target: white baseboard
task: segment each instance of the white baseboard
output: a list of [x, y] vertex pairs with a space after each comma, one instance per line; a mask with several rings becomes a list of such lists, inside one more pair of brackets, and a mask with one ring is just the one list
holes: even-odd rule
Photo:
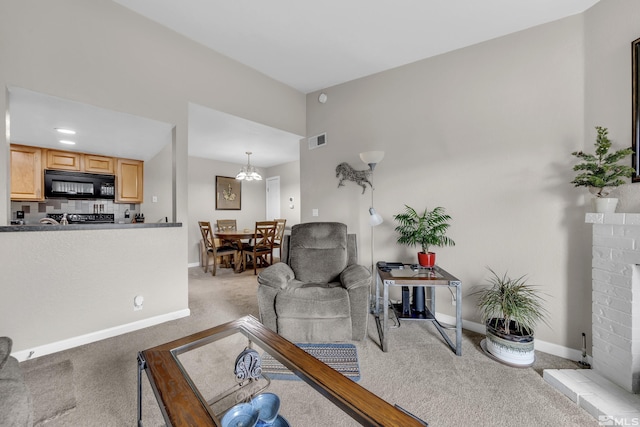
[[[127, 324], [122, 325], [52, 343], [12, 353], [11, 355], [19, 361], [23, 361], [65, 350], [127, 333], [169, 321], [189, 316], [191, 310], [185, 309], [177, 311]], [[537, 339], [536, 338], [535, 345], [536, 350], [567, 359], [577, 361], [581, 360], [582, 354], [580, 350], [569, 348]], [[485, 325], [473, 321], [463, 320], [463, 328], [477, 333], [484, 334], [486, 333]], [[435, 313], [438, 320], [455, 326], [456, 321], [455, 317], [439, 313]], [[587, 362], [592, 363], [590, 355]]]
[[199, 267], [200, 265], [199, 261], [194, 263], [188, 263], [188, 268], [195, 267]]
[[127, 333], [173, 320], [189, 316], [191, 310], [186, 309], [177, 311], [110, 328], [71, 338], [16, 352], [11, 354], [15, 358], [19, 361], [23, 361], [65, 350], [109, 338]]
[[[540, 340], [536, 338], [534, 342], [535, 350], [550, 354], [567, 359], [575, 361], [580, 361], [582, 358], [582, 354], [581, 350], [572, 349], [559, 345]], [[464, 320], [462, 324], [463, 328], [481, 334], [486, 334], [486, 329], [485, 325], [475, 322], [462, 319]], [[438, 320], [452, 325], [456, 324], [456, 317], [439, 313], [435, 313]], [[591, 357], [588, 356], [589, 363], [592, 363]]]

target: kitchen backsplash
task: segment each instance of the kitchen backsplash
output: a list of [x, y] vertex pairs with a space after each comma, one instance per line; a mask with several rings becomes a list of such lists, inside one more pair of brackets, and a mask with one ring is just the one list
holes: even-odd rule
[[[113, 213], [115, 217], [115, 223], [130, 223], [136, 214], [140, 213], [140, 204], [117, 204], [110, 200], [77, 200], [55, 199], [50, 199], [43, 202], [29, 202], [11, 201], [11, 220], [17, 220], [17, 211], [23, 211], [25, 224], [37, 224], [41, 218], [45, 217], [50, 213], [83, 213], [87, 214], [98, 213]], [[125, 218], [125, 214], [128, 209], [129, 218]], [[102, 204], [102, 210], [99, 209]]]

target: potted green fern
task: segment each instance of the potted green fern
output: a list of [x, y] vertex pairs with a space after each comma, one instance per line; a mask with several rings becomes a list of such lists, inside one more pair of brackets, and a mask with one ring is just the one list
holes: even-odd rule
[[492, 269], [488, 268], [492, 275], [487, 281], [489, 286], [472, 293], [479, 296], [477, 304], [480, 310], [482, 319], [486, 326], [486, 339], [481, 342], [482, 349], [498, 361], [509, 365], [520, 367], [530, 366], [535, 362], [534, 343], [534, 329], [537, 322], [542, 321], [546, 323], [547, 312], [543, 305], [544, 301], [535, 287], [527, 284], [524, 276], [514, 279], [505, 274], [499, 276]]
[[433, 267], [435, 264], [435, 253], [430, 251], [431, 246], [443, 247], [444, 246], [454, 246], [455, 242], [450, 238], [446, 236], [451, 218], [445, 211], [444, 207], [437, 207], [430, 211], [426, 209], [420, 214], [413, 208], [405, 205], [405, 211], [392, 217], [400, 224], [394, 229], [399, 235], [397, 242], [409, 246], [418, 246], [422, 249], [418, 254], [418, 261], [421, 266], [426, 267]]
[[576, 187], [585, 186], [595, 196], [594, 205], [596, 212], [615, 212], [618, 198], [607, 198], [608, 194], [616, 187], [625, 183], [624, 178], [632, 177], [635, 171], [631, 166], [619, 164], [619, 161], [629, 156], [634, 152], [631, 148], [618, 150], [610, 153], [612, 144], [608, 136], [608, 128], [596, 126], [597, 136], [595, 144], [595, 155], [577, 151], [570, 154], [583, 161], [573, 167], [574, 171], [579, 172], [571, 183]]

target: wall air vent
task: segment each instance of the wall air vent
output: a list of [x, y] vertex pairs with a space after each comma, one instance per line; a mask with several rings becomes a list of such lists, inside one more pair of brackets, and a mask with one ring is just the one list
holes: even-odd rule
[[314, 149], [320, 147], [321, 147], [327, 144], [327, 138], [326, 133], [322, 133], [322, 134], [312, 137], [308, 139], [309, 149]]

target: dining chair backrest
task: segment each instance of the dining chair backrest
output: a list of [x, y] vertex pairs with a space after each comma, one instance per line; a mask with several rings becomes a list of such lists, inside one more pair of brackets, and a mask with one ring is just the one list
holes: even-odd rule
[[210, 224], [210, 222], [203, 221], [199, 221], [198, 223], [200, 227], [201, 233], [207, 250], [216, 251], [225, 245], [221, 243], [220, 239], [214, 237], [214, 234]]
[[280, 246], [284, 235], [285, 227], [286, 223], [286, 219], [275, 219], [276, 223], [277, 223], [276, 230], [276, 234], [274, 240], [274, 244]]
[[214, 251], [214, 244], [213, 235], [211, 227], [210, 222], [206, 221], [200, 221], [198, 222], [204, 243], [207, 250]]
[[237, 231], [237, 227], [236, 220], [234, 219], [224, 219], [220, 220], [217, 220], [217, 230], [220, 231]]
[[272, 251], [276, 234], [277, 222], [275, 221], [257, 221], [256, 224], [254, 236], [254, 243], [253, 245], [258, 252], [263, 251]]
[[210, 222], [206, 221], [198, 221], [198, 222], [202, 236], [202, 241], [204, 245], [204, 251], [207, 252], [200, 255], [204, 257], [204, 262], [205, 272], [208, 272], [209, 262], [209, 257], [213, 257], [213, 264], [212, 275], [215, 276], [218, 262], [217, 258], [218, 256], [223, 257], [228, 255], [232, 255], [235, 258], [239, 249], [232, 245], [225, 245], [217, 238], [214, 235]]
[[[243, 254], [247, 257], [251, 257], [253, 264], [254, 274], [257, 274], [257, 267], [259, 261], [264, 265], [268, 265], [273, 263], [273, 255], [274, 241], [276, 233], [277, 221], [257, 221], [253, 238], [253, 244], [247, 244], [244, 248]], [[266, 258], [267, 254], [269, 256], [269, 260], [267, 264]]]

